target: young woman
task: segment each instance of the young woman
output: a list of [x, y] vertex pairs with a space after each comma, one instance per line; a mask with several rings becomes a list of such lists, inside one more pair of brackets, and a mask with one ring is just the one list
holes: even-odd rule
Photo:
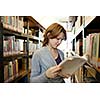
[[63, 75], [59, 74], [59, 72], [61, 69], [62, 68], [57, 65], [64, 59], [64, 53], [60, 50], [56, 48], [61, 44], [62, 40], [66, 40], [66, 30], [61, 25], [57, 23], [54, 23], [50, 25], [46, 30], [44, 34], [43, 47], [36, 51], [33, 55], [32, 60], [32, 64], [31, 73], [30, 82], [37, 83], [64, 83], [64, 78], [68, 78], [70, 76], [68, 75]]

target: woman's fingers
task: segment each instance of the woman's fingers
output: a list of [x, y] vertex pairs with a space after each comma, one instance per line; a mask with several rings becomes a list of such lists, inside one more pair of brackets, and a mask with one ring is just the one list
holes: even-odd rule
[[48, 78], [52, 78], [56, 77], [61, 69], [61, 67], [57, 66], [53, 66], [55, 67], [51, 67], [46, 71], [46, 75]]
[[61, 67], [57, 66], [53, 67], [55, 68], [51, 67], [54, 69], [51, 71], [55, 72], [59, 72], [61, 69]]

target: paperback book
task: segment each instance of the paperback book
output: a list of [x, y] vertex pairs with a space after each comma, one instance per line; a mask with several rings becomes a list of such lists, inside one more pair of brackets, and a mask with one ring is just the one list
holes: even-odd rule
[[83, 65], [87, 62], [87, 58], [83, 56], [82, 57], [78, 56], [73, 56], [69, 57], [63, 60], [63, 61], [58, 65], [62, 67], [62, 69], [60, 73], [66, 74], [70, 74], [71, 75], [76, 71]]

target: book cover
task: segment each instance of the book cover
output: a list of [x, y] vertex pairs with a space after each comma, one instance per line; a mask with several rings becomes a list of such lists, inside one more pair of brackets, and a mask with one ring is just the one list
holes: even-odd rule
[[87, 58], [83, 56], [82, 57], [78, 56], [74, 56], [67, 58], [60, 63], [59, 66], [63, 67], [62, 68], [61, 72], [60, 73], [66, 74], [70, 74], [71, 75], [76, 71], [83, 65], [87, 62]]

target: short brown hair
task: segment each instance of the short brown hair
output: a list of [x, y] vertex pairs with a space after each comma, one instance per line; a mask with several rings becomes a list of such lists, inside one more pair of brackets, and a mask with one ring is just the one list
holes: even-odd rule
[[65, 37], [64, 38], [66, 41], [67, 37], [66, 31], [63, 27], [62, 25], [61, 27], [61, 25], [57, 23], [54, 23], [50, 25], [45, 31], [44, 35], [43, 46], [46, 46], [48, 44], [48, 40], [51, 39], [55, 38], [62, 32], [63, 32]]

